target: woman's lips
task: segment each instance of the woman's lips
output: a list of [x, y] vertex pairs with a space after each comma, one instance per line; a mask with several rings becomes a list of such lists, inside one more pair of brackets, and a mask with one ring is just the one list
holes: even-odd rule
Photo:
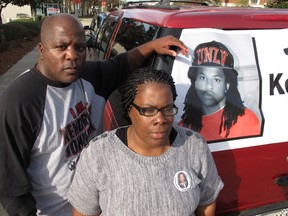
[[156, 138], [160, 139], [161, 138], [166, 137], [167, 132], [165, 131], [161, 131], [157, 132], [153, 132], [152, 135], [155, 139]]

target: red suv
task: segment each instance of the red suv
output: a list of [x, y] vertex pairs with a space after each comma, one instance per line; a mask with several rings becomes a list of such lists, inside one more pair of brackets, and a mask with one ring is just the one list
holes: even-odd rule
[[[186, 57], [180, 54], [176, 57], [153, 55], [146, 64], [156, 69], [165, 70], [173, 76], [177, 89], [178, 96], [176, 102], [180, 112], [175, 118], [175, 123], [195, 130], [202, 134], [207, 141], [216, 163], [220, 175], [225, 185], [219, 196], [217, 203], [217, 215], [254, 215], [288, 207], [288, 133], [287, 129], [288, 109], [288, 10], [282, 9], [218, 7], [188, 5], [149, 5], [144, 4], [130, 6], [111, 12], [98, 30], [95, 40], [94, 55], [97, 60], [110, 58], [146, 42], [165, 35], [173, 35], [183, 41], [189, 48], [189, 53]], [[203, 108], [220, 101], [211, 98], [212, 90], [206, 90], [215, 88], [222, 78], [215, 74], [212, 78], [199, 68], [210, 65], [214, 65], [228, 69], [224, 77], [230, 82], [218, 92], [219, 97], [225, 97], [228, 102], [224, 105], [219, 103], [219, 109], [213, 111]], [[119, 97], [116, 90], [106, 105], [105, 126], [107, 130], [126, 124], [121, 112], [119, 104]]]

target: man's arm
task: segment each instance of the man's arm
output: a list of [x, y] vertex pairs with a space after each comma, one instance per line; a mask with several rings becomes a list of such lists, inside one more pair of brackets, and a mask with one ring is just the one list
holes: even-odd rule
[[1, 197], [0, 200], [1, 203], [6, 212], [10, 215], [25, 216], [36, 216], [37, 209], [35, 207], [36, 202], [32, 195], [30, 193], [28, 194], [22, 195], [17, 197], [9, 198], [7, 198]]
[[216, 201], [207, 205], [202, 206], [198, 206], [195, 212], [195, 215], [198, 216], [214, 216], [215, 214], [216, 205]]
[[[74, 208], [73, 209], [73, 216], [88, 216], [81, 213]], [[91, 216], [100, 216], [100, 214], [96, 214], [94, 215], [88, 215]]]
[[181, 53], [186, 56], [188, 49], [184, 44], [184, 43], [173, 36], [164, 36], [166, 37], [159, 38], [139, 46], [129, 51], [128, 52], [128, 60], [131, 72], [138, 68], [144, 63], [146, 59], [152, 55], [154, 53], [156, 53], [162, 55], [167, 55], [174, 56], [174, 58], [177, 54], [174, 50], [170, 49], [171, 46], [175, 46], [179, 48]]

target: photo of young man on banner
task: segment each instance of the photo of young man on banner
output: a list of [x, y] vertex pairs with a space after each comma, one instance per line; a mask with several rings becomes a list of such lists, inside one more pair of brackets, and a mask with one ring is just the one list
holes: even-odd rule
[[[191, 55], [191, 63], [188, 69], [187, 75], [189, 82], [189, 86], [183, 101], [177, 101], [184, 104], [178, 125], [190, 128], [198, 132], [208, 141], [215, 141], [243, 137], [247, 137], [260, 135], [261, 131], [261, 116], [255, 113], [260, 113], [259, 100], [259, 89], [250, 96], [244, 95], [243, 98], [238, 86], [238, 80], [243, 80], [248, 79], [241, 70], [247, 69], [253, 71], [254, 82], [258, 82], [259, 87], [259, 78], [255, 61], [248, 64], [243, 62], [244, 65], [238, 65], [238, 71], [235, 67], [235, 58], [241, 59], [241, 56], [234, 57], [228, 46], [222, 41], [228, 36], [222, 36], [222, 40], [219, 36], [214, 39], [204, 41], [195, 46]], [[256, 112], [248, 107], [243, 99], [255, 96], [253, 107]], [[255, 59], [252, 45], [252, 49], [245, 49], [253, 53], [251, 56]], [[230, 41], [229, 42], [233, 41], [234, 35], [230, 35]]]

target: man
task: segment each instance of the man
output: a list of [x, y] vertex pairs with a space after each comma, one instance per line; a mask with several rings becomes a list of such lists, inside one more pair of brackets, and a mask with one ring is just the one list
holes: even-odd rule
[[224, 44], [216, 41], [201, 43], [194, 49], [195, 55], [191, 66], [187, 74], [191, 81], [191, 85], [186, 94], [184, 112], [181, 117], [182, 119], [179, 125], [190, 128], [200, 133], [206, 141], [210, 141], [247, 136], [254, 136], [260, 134], [260, 123], [255, 113], [244, 105], [238, 87], [238, 73], [234, 68], [234, 58], [232, 54]]
[[187, 49], [182, 42], [171, 36], [151, 41], [113, 59], [101, 62], [85, 62], [86, 41], [83, 26], [74, 16], [67, 14], [58, 14], [47, 18], [42, 24], [38, 63], [32, 68], [24, 73], [9, 85], [1, 97], [0, 118], [0, 163], [2, 167], [0, 173], [0, 200], [3, 206], [10, 215], [44, 215], [63, 216], [72, 214], [72, 209], [66, 198], [66, 194], [74, 174], [74, 170], [81, 151], [94, 136], [102, 132], [102, 118], [105, 101], [108, 97], [121, 83], [128, 75], [132, 71], [138, 67], [153, 53], [163, 54], [175, 56], [175, 52], [169, 49], [170, 46], [178, 46], [185, 55]]

